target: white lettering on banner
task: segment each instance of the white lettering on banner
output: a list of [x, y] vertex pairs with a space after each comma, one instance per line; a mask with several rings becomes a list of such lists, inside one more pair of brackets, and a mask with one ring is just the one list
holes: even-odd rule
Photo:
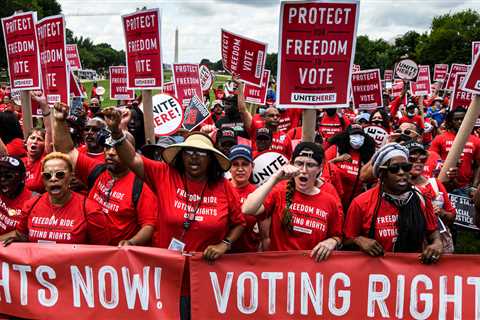
[[[309, 69], [305, 68], [298, 68], [299, 73], [300, 83], [303, 85], [308, 80], [308, 83], [312, 85], [319, 84], [333, 84], [333, 68], [316, 68], [318, 69], [312, 68]], [[307, 72], [308, 74], [308, 78], [307, 80]]]
[[156, 15], [154, 14], [150, 14], [146, 15], [141, 15], [133, 17], [129, 17], [125, 18], [126, 27], [127, 31], [133, 31], [139, 29], [151, 28], [155, 28], [156, 26]]
[[29, 40], [31, 41], [19, 41], [11, 43], [8, 44], [8, 53], [11, 54], [16, 54], [25, 52], [34, 51], [35, 47], [34, 40]]
[[40, 57], [41, 63], [45, 64], [55, 62], [62, 62], [64, 61], [63, 56], [63, 49], [50, 49], [52, 50], [47, 50], [40, 53]]
[[348, 42], [347, 40], [310, 40], [290, 39], [286, 39], [286, 53], [288, 54], [304, 56], [335, 55], [346, 55]]
[[296, 7], [289, 8], [288, 19], [288, 23], [309, 24], [313, 25], [317, 24], [338, 25], [344, 24], [347, 25], [349, 21], [351, 10], [350, 8], [311, 8], [301, 7], [297, 9]]
[[292, 102], [300, 102], [310, 104], [323, 103], [330, 102], [332, 103], [336, 101], [337, 94], [335, 93], [314, 94], [312, 93], [295, 93], [295, 92], [291, 94], [291, 98]]
[[11, 33], [19, 31], [24, 31], [31, 30], [33, 26], [32, 22], [31, 17], [24, 17], [24, 18], [17, 19], [19, 18], [15, 18], [10, 22], [6, 22], [5, 25], [5, 29], [6, 33]]
[[53, 37], [61, 36], [63, 33], [61, 26], [62, 25], [61, 21], [58, 21], [54, 22], [48, 22], [44, 24], [37, 28], [37, 36], [39, 40], [42, 40], [46, 38]]
[[150, 39], [141, 39], [130, 41], [127, 43], [128, 51], [133, 53], [142, 51], [147, 50], [157, 50], [158, 48], [157, 40], [156, 38], [152, 38]]
[[254, 161], [255, 165], [252, 180], [252, 182], [258, 186], [262, 184], [266, 181], [276, 172], [284, 165], [288, 163], [288, 160], [281, 154], [274, 152], [269, 152], [261, 155], [257, 157]]

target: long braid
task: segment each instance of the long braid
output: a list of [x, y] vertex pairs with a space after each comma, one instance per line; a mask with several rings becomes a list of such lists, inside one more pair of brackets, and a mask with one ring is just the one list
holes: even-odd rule
[[293, 178], [288, 181], [286, 189], [286, 206], [283, 211], [282, 226], [288, 230], [290, 232], [294, 231], [293, 230], [292, 218], [292, 214], [290, 210], [290, 206], [291, 206], [295, 190], [295, 182], [294, 178]]

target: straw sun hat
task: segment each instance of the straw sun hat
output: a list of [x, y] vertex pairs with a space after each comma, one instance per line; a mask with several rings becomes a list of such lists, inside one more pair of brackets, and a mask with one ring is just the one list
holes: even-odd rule
[[189, 135], [184, 142], [176, 144], [171, 145], [165, 148], [162, 154], [164, 161], [169, 164], [172, 164], [175, 158], [180, 151], [185, 148], [191, 148], [208, 151], [212, 153], [216, 158], [220, 166], [224, 171], [229, 171], [231, 164], [228, 158], [222, 153], [215, 148], [211, 139], [207, 136], [201, 133], [196, 132]]

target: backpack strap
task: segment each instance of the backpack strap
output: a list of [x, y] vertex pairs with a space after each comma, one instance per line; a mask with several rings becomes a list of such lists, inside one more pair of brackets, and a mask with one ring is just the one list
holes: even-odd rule
[[144, 181], [137, 176], [135, 175], [134, 181], [132, 189], [132, 204], [134, 208], [136, 208], [139, 200], [142, 193]]
[[429, 178], [428, 181], [432, 187], [433, 191], [434, 189], [435, 195], [436, 197], [439, 193], [440, 192], [439, 189], [436, 179], [433, 177], [431, 178]]
[[106, 164], [99, 164], [94, 168], [88, 176], [87, 179], [88, 184], [87, 185], [89, 191], [94, 185], [97, 179], [107, 168]]
[[40, 195], [39, 195], [30, 208], [28, 212], [28, 215], [29, 217], [34, 208], [42, 197], [44, 195], [42, 194]]

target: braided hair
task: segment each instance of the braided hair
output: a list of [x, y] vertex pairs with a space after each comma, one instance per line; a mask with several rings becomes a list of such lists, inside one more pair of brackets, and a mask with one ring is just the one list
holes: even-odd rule
[[282, 226], [284, 228], [288, 231], [291, 232], [293, 231], [292, 216], [290, 209], [295, 191], [295, 182], [294, 178], [292, 178], [288, 181], [286, 191], [286, 206], [283, 211]]

